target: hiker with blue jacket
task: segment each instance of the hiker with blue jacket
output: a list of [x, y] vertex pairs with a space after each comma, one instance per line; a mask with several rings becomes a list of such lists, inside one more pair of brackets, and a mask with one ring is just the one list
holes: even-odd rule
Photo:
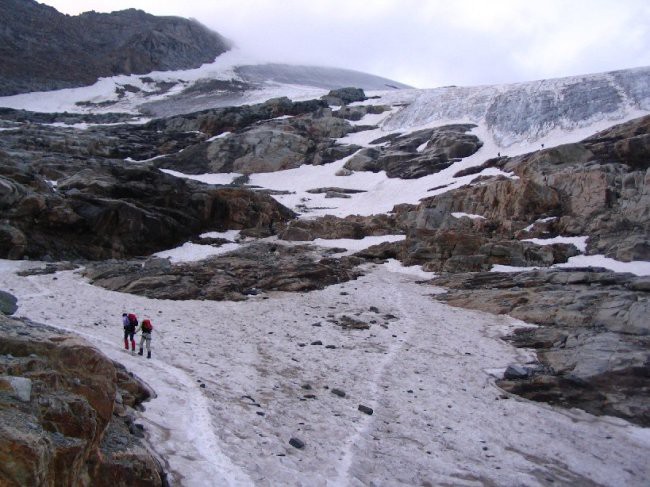
[[141, 330], [141, 335], [138, 355], [143, 355], [143, 346], [146, 342], [147, 352], [147, 358], [151, 358], [151, 337], [153, 329], [153, 326], [150, 319], [147, 318], [142, 321], [140, 325], [136, 330], [136, 333]]
[[128, 352], [129, 348], [129, 338], [132, 349], [132, 353], [135, 353], [135, 343], [134, 336], [136, 328], [138, 321], [136, 315], [132, 313], [122, 313], [122, 320], [124, 332], [124, 347]]

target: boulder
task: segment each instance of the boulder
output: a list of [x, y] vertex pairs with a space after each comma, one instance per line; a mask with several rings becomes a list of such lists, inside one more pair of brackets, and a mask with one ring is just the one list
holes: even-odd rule
[[7, 315], [13, 315], [17, 310], [17, 301], [16, 297], [9, 293], [5, 291], [0, 290], [0, 313]]
[[504, 379], [509, 380], [524, 379], [528, 378], [531, 374], [529, 369], [520, 365], [516, 364], [510, 364], [506, 369], [504, 373]]
[[10, 319], [0, 315], [0, 427], [0, 485], [77, 485], [80, 481], [99, 486], [122, 485], [163, 486], [163, 469], [140, 440], [129, 434], [124, 418], [119, 415], [127, 407], [136, 406], [148, 397], [150, 392], [94, 348], [82, 340], [35, 323]]
[[355, 102], [365, 101], [367, 99], [363, 90], [359, 88], [349, 87], [336, 89], [330, 91], [327, 95], [320, 98], [325, 101], [330, 105], [334, 105], [338, 106], [345, 105]]

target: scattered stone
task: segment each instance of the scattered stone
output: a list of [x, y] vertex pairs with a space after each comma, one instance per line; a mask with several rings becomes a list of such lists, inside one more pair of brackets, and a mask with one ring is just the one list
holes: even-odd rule
[[334, 345], [326, 345], [325, 348], [328, 349], [335, 349], [338, 348]]
[[374, 411], [373, 410], [373, 409], [367, 406], [363, 405], [359, 405], [358, 408], [358, 410], [368, 415], [372, 415]]
[[330, 391], [334, 394], [342, 398], [346, 396], [346, 394], [343, 390], [336, 388], [334, 388]]
[[361, 330], [369, 329], [371, 325], [355, 318], [346, 315], [342, 315], [339, 319], [340, 319], [340, 324], [345, 328]]
[[289, 442], [289, 444], [295, 448], [299, 449], [303, 449], [305, 447], [305, 443], [301, 440], [297, 438], [291, 438]]
[[0, 313], [7, 315], [13, 315], [17, 310], [17, 301], [16, 297], [9, 293], [4, 291], [0, 290]]
[[321, 340], [318, 340], [311, 342], [311, 345], [321, 345], [323, 344]]
[[0, 376], [0, 390], [6, 389], [9, 390], [11, 396], [22, 402], [30, 402], [31, 398], [32, 385], [32, 381], [27, 378], [15, 376]]
[[504, 373], [504, 379], [511, 380], [522, 379], [527, 379], [530, 375], [530, 370], [527, 368], [517, 364], [510, 364], [506, 369]]

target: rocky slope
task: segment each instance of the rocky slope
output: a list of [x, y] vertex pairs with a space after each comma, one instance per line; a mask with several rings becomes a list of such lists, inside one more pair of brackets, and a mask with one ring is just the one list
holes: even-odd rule
[[[278, 235], [278, 244], [251, 244], [233, 253], [192, 264], [173, 264], [159, 259], [98, 263], [87, 268], [87, 278], [110, 289], [159, 298], [238, 299], [265, 290], [305, 291], [356, 278], [360, 263], [395, 258], [442, 274], [439, 283], [453, 289], [441, 298], [450, 304], [512, 314], [544, 327], [516, 335], [515, 343], [540, 349], [540, 362], [510, 375], [502, 387], [532, 398], [648, 424], [647, 397], [647, 283], [631, 276], [590, 270], [559, 271], [553, 269], [509, 276], [487, 272], [495, 265], [550, 267], [584, 251], [572, 243], [544, 243], [533, 238], [584, 237], [587, 254], [604, 254], [622, 261], [649, 260], [648, 165], [650, 158], [650, 117], [638, 118], [576, 142], [512, 157], [497, 157], [475, 166], [467, 165], [454, 176], [469, 181], [466, 185], [422, 200], [418, 205], [398, 204], [390, 214], [299, 219], [264, 193], [263, 188], [247, 187], [247, 175], [321, 164], [353, 154], [340, 174], [385, 170], [392, 179], [413, 181], [427, 177], [478, 151], [484, 142], [463, 124], [388, 135], [363, 148], [342, 142], [341, 136], [373, 128], [356, 123], [365, 115], [383, 113], [391, 107], [348, 104], [366, 98], [362, 93], [343, 89], [319, 100], [301, 102], [277, 99], [258, 105], [216, 109], [155, 120], [140, 126], [93, 127], [79, 131], [27, 122], [36, 115], [12, 112], [0, 137], [2, 163], [2, 251], [4, 257], [124, 258], [173, 247], [207, 230], [237, 228], [247, 237]], [[289, 242], [329, 238], [355, 238], [405, 233], [405, 241], [383, 244], [346, 258]], [[227, 186], [215, 187], [166, 175], [159, 167], [189, 173], [238, 171], [245, 175]], [[323, 186], [309, 190], [339, 198], [350, 197], [354, 189]], [[163, 156], [144, 162], [124, 162], [124, 158], [142, 159]]]
[[[644, 117], [612, 128], [582, 141], [511, 158], [491, 159], [474, 171], [478, 172], [487, 167], [497, 167], [514, 174], [516, 178], [478, 176], [470, 186], [423, 200], [417, 207], [402, 207], [397, 210], [407, 219], [410, 231], [403, 254], [404, 262], [423, 265], [429, 270], [453, 272], [464, 271], [485, 271], [495, 264], [519, 266], [540, 265], [546, 266], [566, 261], [572, 252], [563, 244], [540, 247], [534, 243], [522, 241], [534, 237], [589, 236], [588, 254], [602, 254], [623, 261], [650, 260], [650, 222], [648, 192], [648, 164], [650, 160], [650, 117]], [[453, 213], [475, 215], [479, 218], [455, 217]]]
[[0, 31], [0, 96], [33, 91], [44, 91], [92, 84], [100, 77], [122, 74], [144, 74], [152, 71], [194, 68], [212, 61], [230, 48], [230, 43], [218, 34], [211, 31], [197, 22], [175, 17], [156, 17], [134, 9], [104, 14], [89, 12], [76, 16], [63, 15], [54, 9], [31, 0], [0, 0], [4, 27]]
[[0, 314], [0, 441], [0, 484], [7, 486], [40, 485], [99, 486], [129, 485], [152, 486], [166, 485], [165, 475], [159, 462], [144, 446], [142, 426], [135, 421], [134, 409], [153, 393], [121, 366], [111, 361], [82, 339], [26, 320], [13, 319]]
[[186, 144], [195, 139], [196, 135], [161, 135], [154, 129], [143, 129], [130, 132], [128, 126], [79, 132], [27, 123], [12, 131], [4, 132], [0, 144], [0, 209], [4, 217], [0, 230], [0, 255], [11, 258], [29, 257], [50, 259], [83, 258], [93, 259], [126, 257], [146, 254], [174, 246], [203, 231], [256, 227], [264, 233], [274, 223], [293, 218], [293, 213], [280, 205], [268, 196], [237, 187], [217, 188], [172, 177], [158, 171], [152, 163], [131, 164], [117, 158], [132, 155], [142, 157], [166, 145], [171, 149]]
[[597, 415], [606, 414], [622, 417], [644, 426], [650, 426], [650, 362], [647, 357], [650, 346], [650, 278], [589, 268], [509, 273], [470, 273], [450, 274], [434, 280], [435, 284], [449, 288], [448, 292], [435, 296], [450, 305], [510, 315], [540, 327], [521, 329], [509, 338], [515, 346], [536, 349], [538, 362], [513, 368], [499, 384], [502, 388], [530, 399], [567, 407], [578, 407]]

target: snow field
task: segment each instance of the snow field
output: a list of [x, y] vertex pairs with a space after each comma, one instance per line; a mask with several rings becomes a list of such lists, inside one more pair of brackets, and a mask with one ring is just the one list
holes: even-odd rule
[[[498, 337], [522, 323], [510, 318], [452, 308], [433, 300], [431, 295], [441, 290], [417, 283], [417, 279], [394, 262], [386, 266], [368, 266], [365, 277], [310, 293], [268, 293], [240, 302], [167, 301], [122, 294], [90, 286], [73, 270], [45, 276], [17, 277], [14, 271], [31, 263], [1, 261], [0, 286], [18, 297], [18, 314], [78, 333], [147, 382], [157, 393], [142, 415], [150, 442], [165, 457], [177, 485], [394, 485], [449, 484], [546, 485], [548, 477], [561, 484], [643, 485], [650, 476], [650, 467], [644, 459], [650, 450], [650, 432], [614, 418], [597, 418], [576, 410], [561, 410], [506, 395], [494, 385], [494, 376], [512, 362], [524, 363], [532, 359], [530, 351], [514, 349]], [[122, 351], [121, 312], [134, 310], [140, 318], [151, 317], [155, 327], [151, 361]], [[370, 330], [346, 330], [329, 321], [344, 314], [370, 323]], [[288, 445], [291, 436], [307, 443], [302, 451]], [[375, 409], [371, 417], [357, 410], [359, 403]], [[347, 392], [343, 399], [330, 392], [335, 387]], [[84, 316], [81, 323], [72, 322], [69, 316]], [[319, 339], [323, 345], [309, 345]]]

